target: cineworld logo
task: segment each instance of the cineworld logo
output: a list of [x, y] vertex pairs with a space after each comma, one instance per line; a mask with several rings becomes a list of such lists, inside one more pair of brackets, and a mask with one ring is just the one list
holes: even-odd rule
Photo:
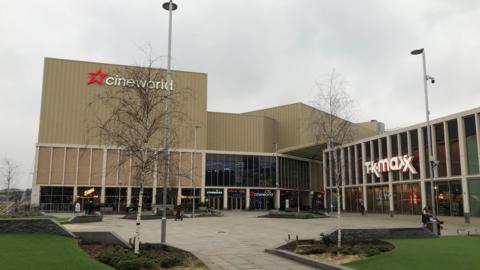
[[102, 86], [104, 81], [107, 86], [116, 86], [132, 88], [148, 88], [150, 89], [173, 90], [173, 79], [168, 82], [165, 80], [158, 81], [130, 79], [122, 77], [118, 75], [110, 76], [106, 73], [105, 74], [100, 67], [96, 72], [89, 72], [90, 77], [86, 84], [90, 85], [95, 83]]
[[366, 172], [368, 174], [375, 173], [376, 177], [380, 177], [380, 174], [384, 172], [397, 171], [407, 172], [409, 171], [413, 174], [418, 174], [412, 163], [414, 156], [403, 155], [405, 156], [399, 156], [393, 157], [389, 159], [388, 158], [382, 159], [377, 162], [365, 162]]

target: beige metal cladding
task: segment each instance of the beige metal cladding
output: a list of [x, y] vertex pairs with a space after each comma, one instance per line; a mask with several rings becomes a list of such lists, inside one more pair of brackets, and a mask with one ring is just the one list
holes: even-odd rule
[[[315, 137], [314, 131], [312, 130], [311, 125], [312, 118], [317, 117], [323, 117], [328, 114], [308, 105], [301, 103], [295, 103], [293, 104], [285, 105], [261, 110], [243, 113], [246, 115], [250, 115], [265, 116], [273, 119], [276, 121], [278, 130], [278, 150], [299, 146], [310, 146], [318, 143]], [[372, 130], [354, 124], [353, 127], [354, 140], [371, 136], [378, 134]]]
[[277, 126], [274, 120], [263, 116], [254, 116], [239, 114], [208, 112], [208, 132], [207, 147], [209, 150], [230, 151], [255, 152], [274, 152], [274, 143], [276, 142]]
[[[35, 184], [46, 185], [50, 184], [56, 185], [102, 186], [102, 181], [103, 155], [105, 150], [101, 148], [76, 148], [54, 147], [47, 147], [39, 146], [39, 154], [37, 175]], [[202, 172], [203, 164], [202, 153], [182, 152], [174, 152], [171, 154], [169, 186], [193, 186], [200, 187], [202, 184]], [[136, 167], [128, 152], [116, 149], [107, 149], [107, 154], [105, 170], [105, 186], [137, 186], [140, 184], [135, 180]], [[157, 187], [163, 186], [162, 162], [159, 160], [157, 166]], [[145, 180], [144, 185], [150, 187], [154, 185], [154, 177], [153, 173], [147, 173]], [[195, 162], [193, 165], [193, 161], [195, 155]]]
[[304, 104], [298, 103], [288, 105], [275, 107], [261, 110], [249, 112], [244, 113], [243, 115], [258, 116], [263, 116], [268, 117], [274, 119], [277, 125], [277, 131], [278, 141], [275, 142], [278, 143], [278, 149], [280, 149], [299, 145], [301, 144], [300, 135], [301, 129], [301, 124], [299, 120], [301, 119], [301, 112], [300, 108]]
[[[99, 103], [91, 104], [96, 98], [99, 93], [118, 90], [117, 86], [109, 86], [105, 84], [105, 79], [102, 86], [95, 84], [86, 84], [90, 77], [89, 73], [96, 71], [100, 68], [110, 76], [121, 75], [123, 70], [127, 70], [128, 66], [68, 60], [45, 58], [41, 112], [38, 142], [43, 143], [78, 145], [102, 145], [100, 138], [88, 132], [97, 122], [97, 117], [102, 119], [108, 115], [108, 108]], [[193, 126], [198, 125], [202, 127], [197, 133], [197, 149], [206, 149], [206, 135], [207, 115], [206, 111], [207, 97], [207, 74], [181, 71], [173, 71], [172, 76], [176, 93], [182, 93], [181, 97], [174, 101], [174, 111], [179, 111], [186, 121], [179, 127], [178, 121], [173, 123], [173, 127], [177, 129], [178, 137], [177, 143], [173, 146], [179, 148], [193, 148]], [[161, 77], [166, 70], [156, 69]]]

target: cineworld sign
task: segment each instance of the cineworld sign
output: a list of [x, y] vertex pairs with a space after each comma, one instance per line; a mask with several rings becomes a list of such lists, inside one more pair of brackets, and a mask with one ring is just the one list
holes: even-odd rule
[[90, 77], [86, 84], [90, 85], [95, 83], [102, 86], [104, 81], [107, 86], [116, 86], [132, 88], [148, 88], [150, 89], [173, 90], [173, 79], [168, 82], [165, 80], [156, 81], [148, 80], [141, 80], [129, 78], [125, 78], [119, 75], [109, 76], [108, 74], [103, 72], [100, 67], [97, 71], [89, 73]]
[[412, 163], [414, 156], [403, 155], [405, 156], [397, 156], [395, 157], [382, 159], [377, 162], [368, 161], [364, 163], [366, 170], [367, 174], [375, 173], [376, 177], [380, 177], [380, 173], [393, 171], [410, 172], [413, 174], [418, 174]]

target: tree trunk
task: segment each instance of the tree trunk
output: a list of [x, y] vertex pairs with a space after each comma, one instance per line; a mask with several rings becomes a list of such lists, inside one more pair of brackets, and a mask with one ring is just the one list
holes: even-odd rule
[[138, 205], [137, 212], [136, 222], [135, 241], [134, 252], [135, 254], [139, 254], [140, 234], [141, 215], [142, 211], [143, 193], [144, 189], [143, 184], [140, 188]]
[[337, 246], [339, 248], [341, 248], [341, 218], [340, 201], [340, 189], [338, 184], [337, 186], [337, 229], [338, 233]]
[[8, 217], [10, 210], [10, 204], [9, 206], [10, 200], [10, 178], [8, 175], [7, 184], [7, 188], [6, 205], [6, 214]]
[[338, 235], [337, 243], [337, 247], [340, 248], [341, 246], [341, 220], [340, 191], [341, 171], [341, 166], [339, 163], [338, 155], [336, 150], [334, 150], [334, 154], [333, 152], [335, 165], [334, 168], [334, 174], [336, 179], [336, 183], [337, 189], [336, 187], [337, 193], [336, 195], [337, 199], [337, 206], [336, 204], [337, 210], [337, 237]]
[[140, 230], [141, 218], [143, 199], [144, 185], [145, 175], [148, 146], [147, 145], [145, 142], [143, 152], [143, 157], [140, 175], [140, 190], [139, 194], [136, 223], [135, 241], [134, 252], [135, 254], [139, 254], [140, 250]]

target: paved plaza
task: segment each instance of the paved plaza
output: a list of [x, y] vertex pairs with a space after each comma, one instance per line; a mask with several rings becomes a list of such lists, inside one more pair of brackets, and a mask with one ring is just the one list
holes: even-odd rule
[[[336, 229], [337, 220], [335, 217], [318, 219], [287, 219], [257, 218], [265, 212], [233, 211], [226, 211], [224, 217], [198, 218], [187, 218], [181, 221], [168, 220], [167, 231], [167, 243], [192, 252], [209, 266], [211, 270], [224, 269], [312, 269], [298, 263], [265, 253], [263, 249], [276, 247], [286, 242], [289, 234], [294, 238], [298, 235], [299, 239], [310, 238], [318, 238], [321, 233], [329, 233]], [[364, 216], [353, 214], [343, 214], [342, 221], [344, 228], [377, 228], [420, 227], [420, 216], [396, 216], [392, 218], [385, 215], [372, 215]], [[135, 229], [135, 221], [122, 219], [118, 216], [105, 216], [103, 223], [75, 224], [66, 225], [67, 228], [73, 231], [113, 231], [126, 239], [132, 237]], [[465, 225], [462, 218], [450, 218], [442, 218], [445, 222], [443, 234], [456, 235], [459, 229], [461, 234], [467, 231], [480, 232], [480, 219], [473, 219], [471, 225]], [[160, 242], [160, 220], [147, 220], [142, 222], [142, 242]]]

